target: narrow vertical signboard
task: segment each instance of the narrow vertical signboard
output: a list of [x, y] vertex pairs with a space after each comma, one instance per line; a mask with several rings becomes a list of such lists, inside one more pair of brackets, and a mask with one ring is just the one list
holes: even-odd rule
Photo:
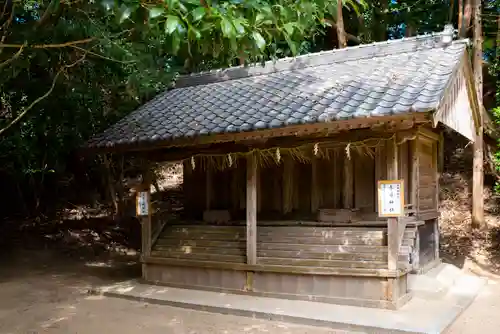
[[149, 192], [147, 191], [139, 191], [138, 193], [137, 191], [136, 204], [136, 212], [137, 216], [141, 217], [142, 216], [148, 216], [149, 214]]
[[404, 216], [404, 180], [383, 180], [378, 182], [378, 200], [379, 208], [378, 212], [380, 217], [399, 217]]

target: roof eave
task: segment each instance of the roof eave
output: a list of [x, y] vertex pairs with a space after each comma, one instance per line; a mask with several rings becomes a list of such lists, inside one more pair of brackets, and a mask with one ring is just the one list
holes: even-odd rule
[[108, 146], [87, 146], [82, 150], [86, 153], [135, 152], [148, 151], [178, 147], [192, 147], [210, 144], [232, 142], [245, 142], [260, 141], [276, 137], [295, 136], [299, 137], [307, 135], [322, 135], [326, 136], [339, 133], [339, 132], [365, 128], [371, 128], [375, 131], [381, 130], [386, 132], [388, 128], [399, 129], [407, 129], [412, 127], [417, 123], [430, 122], [430, 111], [428, 112], [412, 112], [401, 114], [388, 116], [361, 118], [357, 118], [328, 122], [309, 124], [305, 124], [272, 129], [257, 130], [245, 132], [212, 134], [190, 137], [177, 138], [172, 140], [150, 141], [122, 144], [116, 144]]

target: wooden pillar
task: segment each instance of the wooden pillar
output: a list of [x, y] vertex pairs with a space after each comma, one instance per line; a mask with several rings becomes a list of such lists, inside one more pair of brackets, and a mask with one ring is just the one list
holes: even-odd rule
[[341, 178], [341, 174], [343, 171], [342, 167], [341, 152], [336, 148], [333, 152], [333, 187], [328, 188], [328, 192], [333, 191], [333, 198], [334, 208], [339, 208], [341, 200], [341, 192], [342, 188], [340, 182]]
[[212, 179], [213, 175], [212, 170], [211, 170], [209, 165], [207, 163], [206, 168], [206, 175], [205, 180], [206, 184], [205, 209], [210, 211], [211, 207], [213, 192], [213, 181]]
[[[383, 154], [384, 150], [382, 145], [378, 145], [375, 150], [375, 182], [377, 182], [384, 179], [385, 171], [385, 167], [386, 163], [385, 158]], [[377, 214], [378, 212], [378, 208], [379, 204], [377, 200], [375, 202], [376, 210]], [[377, 193], [376, 195], [375, 193], [375, 198], [377, 199]], [[377, 189], [375, 189], [375, 192], [377, 192]]]
[[405, 203], [409, 203], [409, 151], [409, 147], [407, 141], [401, 144], [400, 144], [398, 148], [399, 152], [398, 154], [399, 164], [398, 168], [399, 174], [400, 179], [404, 180], [404, 197]]
[[[388, 242], [388, 270], [397, 270], [399, 249], [399, 239], [398, 218], [388, 218], [387, 238]], [[399, 176], [398, 169], [398, 147], [395, 137], [387, 141], [387, 147], [386, 152], [387, 158], [386, 162], [387, 166], [387, 179], [392, 180], [397, 180]]]
[[246, 196], [246, 238], [247, 260], [247, 264], [255, 265], [257, 261], [257, 185], [257, 165], [255, 156], [250, 154], [247, 157]]
[[230, 194], [231, 207], [234, 212], [237, 212], [240, 206], [239, 203], [239, 190], [240, 186], [239, 177], [238, 171], [239, 167], [238, 165], [230, 169], [231, 176], [230, 174], [231, 182], [230, 186], [231, 188]]
[[143, 262], [142, 267], [142, 275], [143, 279], [147, 279], [147, 266], [144, 262], [145, 258], [149, 257], [151, 255], [152, 241], [152, 226], [151, 219], [152, 221], [151, 210], [151, 201], [150, 186], [149, 179], [144, 178], [145, 182], [136, 187], [137, 197], [140, 192], [147, 192], [147, 214], [145, 215], [139, 212], [138, 198], [136, 199], [138, 207], [136, 208], [138, 214], [140, 214], [139, 218], [141, 225], [141, 258]]
[[432, 155], [434, 170], [435, 171], [434, 176], [434, 193], [435, 197], [434, 202], [434, 207], [437, 212], [439, 209], [439, 178], [440, 173], [439, 172], [438, 149], [439, 145], [439, 141], [432, 143]]
[[483, 133], [484, 129], [483, 118], [483, 64], [482, 38], [483, 39], [481, 19], [481, 0], [474, 0], [474, 51], [473, 64], [477, 101], [479, 109], [479, 116], [477, 128], [475, 132], [473, 147], [474, 152], [473, 157], [472, 203], [472, 228], [483, 228], [487, 227], [485, 223], [484, 214], [484, 162]]
[[343, 189], [343, 209], [349, 209], [353, 208], [353, 190], [354, 185], [353, 180], [353, 158], [351, 155], [350, 157], [346, 155], [344, 160]]
[[272, 168], [273, 180], [273, 210], [279, 213], [282, 209], [282, 197], [283, 199], [281, 183], [282, 175], [282, 170], [279, 165], [274, 168]]
[[312, 213], [316, 213], [319, 208], [320, 202], [320, 197], [319, 190], [320, 190], [318, 182], [319, 182], [318, 167], [318, 160], [316, 157], [312, 157], [311, 164], [311, 211]]
[[289, 156], [284, 156], [283, 159], [284, 168], [283, 171], [283, 193], [282, 200], [283, 206], [282, 210], [284, 215], [292, 211], [293, 205], [293, 194], [294, 186], [293, 188], [294, 176], [294, 164], [293, 159]]
[[419, 156], [419, 148], [418, 135], [415, 140], [410, 141], [410, 148], [412, 160], [411, 165], [411, 169], [410, 192], [410, 200], [416, 215], [418, 214], [419, 208]]
[[195, 195], [192, 190], [193, 182], [193, 171], [191, 163], [187, 161], [183, 161], [183, 206], [186, 213], [191, 214], [194, 210], [194, 206], [193, 208], [194, 201], [193, 199]]
[[257, 212], [261, 212], [262, 210], [262, 183], [261, 170], [256, 162], [257, 167], [256, 170], [256, 174], [257, 202]]

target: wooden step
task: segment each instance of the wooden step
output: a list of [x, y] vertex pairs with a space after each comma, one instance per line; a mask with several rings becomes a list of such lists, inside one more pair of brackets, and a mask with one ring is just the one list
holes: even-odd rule
[[[349, 236], [333, 238], [315, 237], [289, 237], [267, 236], [258, 236], [257, 241], [259, 243], [282, 243], [293, 244], [312, 245], [316, 244], [321, 245], [363, 245], [384, 246], [384, 239], [381, 237], [359, 236]], [[206, 242], [232, 242], [246, 244], [245, 238], [239, 237], [233, 239], [214, 235], [210, 236], [201, 236], [194, 238], [191, 236], [183, 238], [179, 237], [174, 237], [170, 235], [162, 235], [157, 239], [157, 244], [172, 244], [185, 245], [183, 244], [194, 246], [200, 245], [207, 246]]]
[[381, 236], [348, 236], [331, 238], [319, 237], [292, 237], [284, 236], [280, 237], [266, 236], [258, 236], [257, 240], [260, 243], [283, 243], [296, 244], [311, 245], [315, 244], [322, 245], [363, 245], [384, 246], [384, 238]]
[[159, 251], [165, 251], [182, 253], [201, 254], [212, 254], [229, 255], [244, 256], [246, 255], [246, 251], [245, 247], [236, 248], [204, 247], [183, 246], [161, 245], [155, 245], [152, 250]]
[[257, 256], [263, 258], [276, 258], [299, 259], [307, 259], [330, 260], [353, 261], [379, 261], [383, 262], [387, 260], [387, 253], [379, 252], [381, 253], [356, 253], [334, 252], [312, 252], [308, 250], [300, 251], [287, 251], [265, 250], [257, 250]]
[[[381, 237], [386, 236], [386, 229], [360, 228], [333, 228], [311, 227], [261, 227], [257, 229], [258, 236], [263, 236], [273, 237], [277, 236], [300, 237], [318, 237], [333, 238], [349, 236]], [[203, 238], [218, 238], [216, 239], [226, 238], [237, 239], [246, 237], [246, 229], [239, 227], [217, 226], [209, 227], [172, 227], [168, 228], [162, 232], [162, 236], [178, 237]], [[414, 238], [416, 235], [416, 231], [407, 229], [404, 234], [404, 238]]]
[[162, 246], [162, 245], [169, 246], [182, 246], [203, 247], [207, 247], [228, 248], [241, 248], [246, 249], [246, 241], [233, 241], [211, 240], [184, 240], [168, 238], [159, 238], [155, 245]]
[[298, 251], [305, 250], [318, 253], [325, 252], [329, 252], [364, 253], [377, 253], [382, 252], [387, 253], [387, 246], [356, 245], [336, 245], [314, 244], [308, 244], [305, 248], [304, 244], [290, 243], [263, 243], [261, 242], [257, 244], [257, 250], [266, 250], [289, 251]]
[[203, 261], [231, 262], [238, 263], [246, 263], [246, 256], [229, 255], [213, 254], [199, 254], [187, 253], [168, 251], [159, 251], [155, 250], [151, 252], [151, 256], [166, 258], [181, 259]]
[[306, 259], [273, 258], [267, 258], [258, 258], [257, 262], [258, 264], [269, 265], [297, 266], [316, 267], [327, 267], [350, 268], [380, 269], [387, 267], [387, 262], [379, 261], [344, 261], [328, 260]]

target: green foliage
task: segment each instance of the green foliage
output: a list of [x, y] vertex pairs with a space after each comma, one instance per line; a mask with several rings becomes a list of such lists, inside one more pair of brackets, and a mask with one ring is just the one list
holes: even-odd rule
[[[336, 33], [337, 0], [168, 0], [157, 2], [138, 0], [103, 0], [87, 1], [51, 0], [0, 0], [0, 157], [0, 187], [20, 192], [14, 202], [26, 201], [28, 207], [59, 187], [62, 180], [77, 172], [68, 166], [73, 152], [95, 133], [99, 132], [167, 87], [177, 74], [265, 60], [334, 48], [338, 45]], [[409, 28], [419, 34], [440, 30], [451, 19], [456, 27], [458, 3], [450, 13], [449, 0], [397, 1], [378, 0], [370, 1], [344, 0], [344, 22], [350, 45], [405, 36]], [[485, 47], [492, 48], [493, 23], [485, 18]], [[498, 0], [490, 0], [485, 3], [485, 11], [498, 10]], [[490, 65], [490, 72], [498, 73], [498, 57]], [[486, 51], [491, 60], [499, 54]]]

